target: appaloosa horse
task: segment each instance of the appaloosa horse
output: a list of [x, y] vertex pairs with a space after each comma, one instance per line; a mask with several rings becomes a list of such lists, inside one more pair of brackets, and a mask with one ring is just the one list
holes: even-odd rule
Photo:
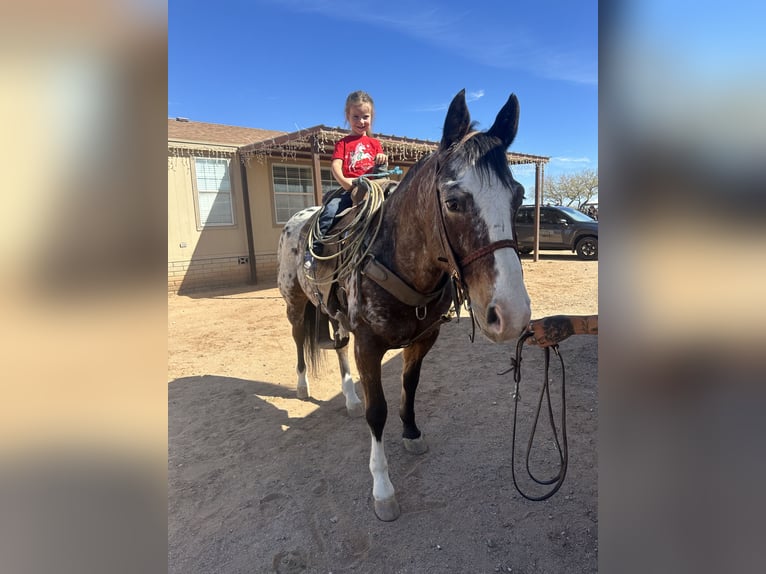
[[[299, 212], [287, 223], [280, 238], [278, 286], [284, 298], [297, 349], [298, 397], [309, 397], [306, 363], [318, 354], [314, 339], [316, 305], [320, 305], [331, 317], [341, 336], [353, 332], [355, 359], [364, 392], [364, 411], [371, 433], [370, 469], [373, 479], [374, 511], [384, 521], [395, 520], [401, 513], [389, 475], [382, 436], [388, 412], [381, 381], [381, 362], [387, 350], [404, 347], [400, 411], [405, 449], [419, 455], [428, 449], [415, 420], [414, 401], [423, 359], [436, 341], [443, 318], [455, 300], [467, 302], [482, 333], [495, 342], [517, 339], [530, 322], [530, 302], [523, 281], [513, 225], [514, 215], [523, 198], [523, 187], [513, 179], [505, 154], [516, 135], [519, 115], [518, 99], [512, 94], [487, 132], [473, 132], [463, 90], [455, 96], [446, 115], [440, 147], [411, 168], [395, 191], [381, 204], [379, 232], [369, 240], [352, 273], [339, 280], [340, 304], [328, 307], [326, 295], [303, 271], [307, 224], [316, 207]], [[349, 415], [363, 412], [349, 369], [346, 347], [337, 350], [342, 376], [342, 387]]]

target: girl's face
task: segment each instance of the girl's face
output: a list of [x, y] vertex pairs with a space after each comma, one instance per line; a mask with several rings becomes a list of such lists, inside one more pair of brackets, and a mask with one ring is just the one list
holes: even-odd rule
[[347, 120], [354, 135], [364, 135], [370, 127], [372, 122], [372, 106], [368, 103], [362, 103], [360, 104], [352, 105], [350, 108], [347, 116]]

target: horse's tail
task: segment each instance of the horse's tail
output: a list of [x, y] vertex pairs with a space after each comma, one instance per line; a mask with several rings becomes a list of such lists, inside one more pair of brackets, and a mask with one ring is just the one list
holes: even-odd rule
[[321, 365], [323, 356], [320, 348], [317, 343], [317, 332], [318, 328], [317, 321], [317, 310], [315, 306], [311, 301], [307, 301], [304, 311], [304, 357], [312, 374], [316, 373]]

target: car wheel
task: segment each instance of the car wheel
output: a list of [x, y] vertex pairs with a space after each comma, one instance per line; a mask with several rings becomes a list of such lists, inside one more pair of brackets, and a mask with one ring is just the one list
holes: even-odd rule
[[584, 260], [596, 260], [598, 257], [598, 242], [597, 238], [590, 237], [586, 237], [579, 240], [576, 246], [576, 252], [579, 257]]

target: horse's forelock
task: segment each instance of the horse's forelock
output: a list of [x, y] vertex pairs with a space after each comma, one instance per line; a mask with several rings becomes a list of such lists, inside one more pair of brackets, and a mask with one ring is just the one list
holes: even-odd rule
[[461, 141], [456, 143], [448, 149], [436, 151], [420, 159], [407, 173], [397, 189], [404, 190], [417, 179], [426, 182], [436, 182], [436, 178], [454, 180], [467, 169], [475, 167], [482, 183], [487, 183], [494, 174], [502, 184], [510, 190], [513, 196], [512, 203], [515, 209], [523, 200], [523, 188], [513, 177], [507, 162], [506, 151], [500, 139], [485, 132], [473, 132]]
[[[515, 196], [519, 187], [508, 166], [505, 148], [499, 138], [489, 135], [485, 132], [477, 132], [449, 151], [449, 159], [444, 162], [449, 172], [448, 176], [453, 177], [471, 167], [475, 167], [482, 182], [486, 182], [494, 174], [503, 185], [512, 190]], [[518, 198], [520, 203], [522, 198]]]

